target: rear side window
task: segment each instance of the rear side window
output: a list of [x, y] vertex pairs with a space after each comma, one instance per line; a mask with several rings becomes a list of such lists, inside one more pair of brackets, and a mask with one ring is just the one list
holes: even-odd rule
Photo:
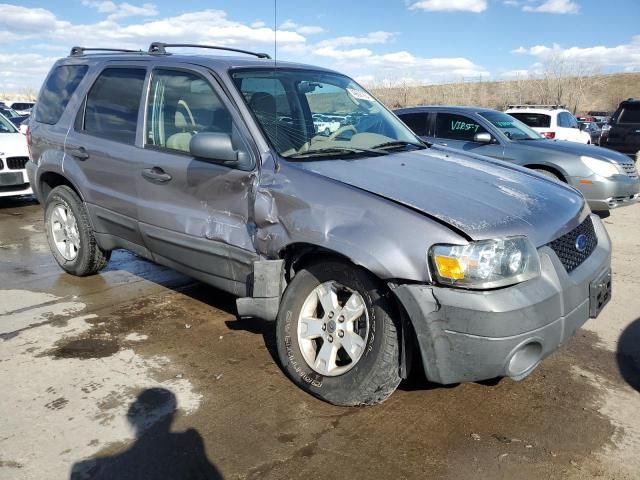
[[536, 113], [513, 112], [508, 114], [516, 118], [527, 125], [534, 128], [549, 128], [551, 123], [551, 118], [549, 115]]
[[88, 69], [87, 65], [64, 65], [55, 68], [46, 80], [39, 98], [35, 113], [35, 120], [38, 122], [52, 125], [58, 122], [76, 88], [84, 77]]
[[399, 117], [416, 135], [421, 136], [427, 136], [427, 125], [428, 113], [409, 113], [405, 114], [399, 115]]
[[103, 71], [93, 85], [87, 97], [86, 101], [83, 130], [89, 134], [123, 143], [131, 144], [135, 142], [138, 114], [146, 72], [146, 69], [120, 68], [108, 68]]
[[640, 123], [640, 104], [636, 105], [630, 104], [626, 104], [623, 108], [618, 118], [618, 123], [627, 124], [636, 124]]
[[473, 141], [476, 134], [487, 132], [486, 129], [473, 119], [464, 115], [444, 113], [437, 113], [436, 122], [436, 137], [456, 140]]

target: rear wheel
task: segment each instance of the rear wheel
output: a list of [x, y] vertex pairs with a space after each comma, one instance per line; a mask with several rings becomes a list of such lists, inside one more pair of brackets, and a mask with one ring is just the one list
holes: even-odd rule
[[393, 393], [400, 382], [399, 367], [399, 345], [392, 304], [387, 299], [387, 293], [369, 273], [345, 262], [330, 261], [312, 265], [298, 272], [285, 291], [277, 321], [277, 339], [278, 353], [283, 369], [296, 384], [313, 395], [336, 405], [350, 406], [380, 403]]
[[46, 199], [45, 208], [45, 230], [50, 248], [57, 262], [66, 272], [78, 276], [86, 276], [94, 274], [106, 266], [110, 257], [110, 251], [103, 250], [98, 246], [92, 230], [84, 203], [72, 189], [63, 185], [53, 189]]

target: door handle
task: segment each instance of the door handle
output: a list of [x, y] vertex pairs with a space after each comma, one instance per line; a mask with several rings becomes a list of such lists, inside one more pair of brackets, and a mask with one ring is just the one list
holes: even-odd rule
[[80, 147], [68, 149], [68, 152], [74, 157], [79, 160], [83, 161], [87, 160], [90, 156], [86, 149], [82, 146], [80, 146]]
[[447, 143], [445, 142], [441, 142], [440, 145], [445, 146], [447, 146]]
[[165, 172], [162, 168], [158, 167], [154, 167], [142, 170], [142, 176], [146, 179], [152, 182], [157, 183], [165, 183], [171, 180], [172, 176]]

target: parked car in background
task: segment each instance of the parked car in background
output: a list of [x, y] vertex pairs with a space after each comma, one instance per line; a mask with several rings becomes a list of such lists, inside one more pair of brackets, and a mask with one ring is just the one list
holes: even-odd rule
[[465, 151], [508, 161], [530, 168], [555, 179], [568, 183], [582, 193], [593, 211], [604, 211], [637, 202], [640, 191], [640, 178], [633, 162], [623, 155], [600, 147], [583, 145], [577, 143], [545, 139], [522, 122], [506, 113], [483, 108], [434, 106], [399, 109], [395, 112], [412, 130], [425, 140]]
[[21, 115], [13, 109], [6, 107], [0, 106], [0, 114], [4, 115], [8, 119], [16, 126], [19, 126], [29, 115]]
[[591, 137], [591, 144], [596, 145], [600, 145], [601, 133], [601, 129], [595, 121], [579, 121], [579, 129], [584, 132], [588, 133]]
[[313, 121], [314, 127], [316, 132], [322, 135], [328, 136], [333, 133], [337, 131], [342, 125], [341, 121], [322, 115], [316, 115]]
[[[127, 248], [148, 259], [172, 267], [239, 297], [238, 315], [275, 321], [275, 344], [283, 371], [303, 390], [337, 405], [364, 405], [382, 402], [395, 390], [411, 366], [411, 351], [420, 357], [428, 380], [447, 384], [506, 376], [519, 380], [530, 374], [542, 360], [568, 341], [586, 319], [597, 316], [611, 297], [611, 244], [603, 224], [574, 189], [514, 165], [443, 147], [428, 147], [380, 102], [347, 76], [319, 67], [273, 61], [265, 54], [253, 53], [257, 58], [168, 54], [171, 45], [154, 43], [147, 53], [86, 54], [82, 47], [55, 63], [42, 88], [30, 127], [31, 160], [27, 171], [45, 208], [44, 227], [52, 254], [62, 269], [76, 276], [94, 275], [107, 264], [112, 249]], [[312, 114], [326, 112], [326, 91], [342, 113], [359, 112], [357, 124], [345, 125], [328, 138], [314, 132]], [[284, 129], [273, 120], [288, 114], [292, 121]], [[175, 114], [180, 106], [194, 114], [184, 119]]]
[[591, 139], [590, 134], [580, 131], [578, 122], [572, 113], [562, 107], [564, 106], [550, 105], [512, 105], [504, 112], [511, 115], [541, 134], [548, 139], [563, 140], [580, 143], [591, 144]]
[[627, 155], [633, 158], [640, 149], [640, 99], [629, 98], [628, 100], [621, 102], [618, 108], [609, 121], [609, 128], [607, 132], [606, 139], [602, 145]]
[[13, 124], [7, 118], [0, 114], [0, 197], [32, 194], [33, 192], [28, 180], [25, 168], [29, 155], [26, 137], [19, 132]]
[[8, 108], [15, 110], [18, 114], [23, 115], [29, 115], [32, 109], [36, 102], [26, 101], [6, 101], [5, 104]]

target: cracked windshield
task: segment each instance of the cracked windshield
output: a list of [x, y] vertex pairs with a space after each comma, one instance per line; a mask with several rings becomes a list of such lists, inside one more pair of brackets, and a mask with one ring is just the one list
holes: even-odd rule
[[284, 70], [280, 68], [276, 71], [264, 69], [236, 71], [233, 75], [234, 81], [270, 142], [282, 157], [292, 159], [308, 157], [358, 155], [381, 155], [390, 150], [424, 148], [424, 144], [402, 123], [374, 98], [348, 77], [334, 73], [302, 70]]

